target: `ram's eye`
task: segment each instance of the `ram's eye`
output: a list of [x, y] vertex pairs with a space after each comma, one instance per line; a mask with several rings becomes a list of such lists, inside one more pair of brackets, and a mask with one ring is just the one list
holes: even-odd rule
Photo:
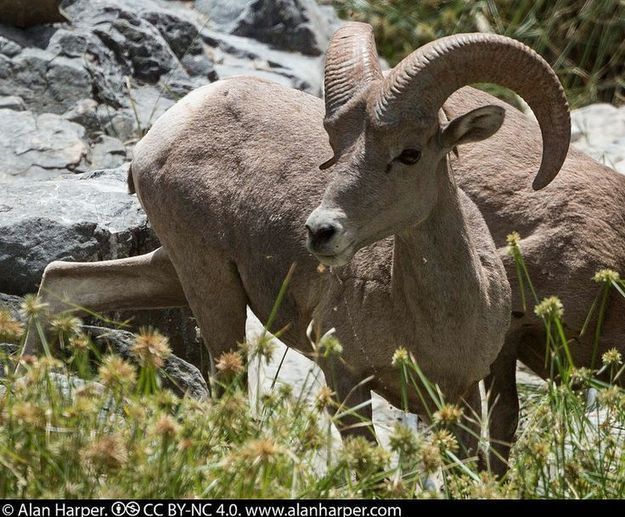
[[404, 149], [394, 160], [406, 165], [413, 165], [417, 163], [421, 157], [421, 151], [417, 149]]

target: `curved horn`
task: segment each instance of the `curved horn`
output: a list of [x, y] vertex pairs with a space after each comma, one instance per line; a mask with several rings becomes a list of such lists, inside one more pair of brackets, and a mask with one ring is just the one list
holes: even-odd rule
[[348, 22], [335, 32], [330, 42], [326, 55], [324, 88], [325, 90], [326, 120], [334, 117], [342, 106], [350, 100], [358, 92], [365, 88], [368, 84], [377, 79], [382, 79], [372, 28], [369, 24], [355, 22]]
[[534, 179], [533, 188], [537, 190], [549, 184], [558, 173], [566, 157], [570, 141], [570, 115], [564, 91], [557, 77], [546, 61], [534, 51], [517, 41], [507, 37], [491, 34], [474, 33], [454, 35], [437, 40], [422, 47], [404, 59], [386, 79], [375, 105], [375, 113], [380, 123], [390, 123], [403, 113], [410, 112], [423, 116], [435, 115], [449, 96], [458, 89], [468, 84], [486, 82], [499, 84], [515, 91], [526, 101], [534, 113], [541, 128], [543, 145], [540, 169]]

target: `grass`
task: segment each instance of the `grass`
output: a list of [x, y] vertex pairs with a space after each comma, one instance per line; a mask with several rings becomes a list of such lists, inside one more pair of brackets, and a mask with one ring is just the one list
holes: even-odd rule
[[[476, 456], [463, 456], [456, 434], [460, 430], [475, 432], [483, 448], [488, 446], [481, 431], [469, 431], [486, 427], [486, 420], [462, 407], [446, 403], [437, 388], [425, 379], [412, 355], [400, 347], [389, 360], [401, 379], [405, 400], [409, 390], [416, 390], [432, 409], [430, 424], [417, 431], [398, 423], [392, 433], [388, 450], [361, 437], [346, 439], [340, 447], [331, 428], [343, 426], [342, 417], [352, 412], [326, 387], [321, 387], [311, 400], [279, 381], [250, 400], [244, 383], [249, 365], [260, 364], [274, 353], [266, 334], [217, 359], [212, 382], [220, 387], [220, 397], [201, 401], [177, 396], [161, 387], [161, 367], [169, 352], [166, 338], [153, 329], [143, 329], [135, 338], [132, 364], [93, 344], [74, 315], [64, 313], [51, 319], [49, 333], [40, 332], [40, 319], [46, 307], [32, 296], [24, 300], [21, 320], [0, 309], [0, 340], [21, 343], [29, 330], [45, 336], [44, 356], [36, 358], [13, 353], [0, 358], [5, 374], [0, 386], [0, 497], [165, 498], [195, 497], [218, 498], [410, 498], [417, 497], [440, 498], [620, 498], [625, 496], [625, 393], [616, 385], [625, 370], [620, 352], [612, 349], [602, 355], [595, 370], [575, 367], [562, 329], [564, 309], [555, 296], [539, 302], [524, 264], [517, 234], [509, 236], [509, 251], [516, 259], [522, 287], [545, 324], [551, 378], [542, 386], [521, 386], [522, 418], [508, 473], [502, 480], [478, 468]], [[599, 293], [588, 316], [600, 330], [607, 296], [624, 294], [625, 282], [614, 271], [602, 270], [595, 275]], [[342, 348], [330, 334], [313, 345], [318, 355], [326, 360], [340, 360]]]
[[[369, 22], [374, 27], [379, 53], [393, 65], [417, 48], [434, 39], [456, 33], [482, 31], [507, 35], [523, 42], [541, 54], [554, 68], [566, 90], [572, 107], [576, 108], [595, 102], [608, 102], [618, 105], [625, 104], [625, 3], [618, 0], [374, 0], [326, 0], [334, 5], [342, 18]], [[503, 92], [489, 86], [488, 91], [499, 94]]]

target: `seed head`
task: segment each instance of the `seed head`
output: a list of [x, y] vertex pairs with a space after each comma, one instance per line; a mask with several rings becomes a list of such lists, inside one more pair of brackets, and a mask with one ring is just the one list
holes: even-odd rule
[[69, 347], [77, 351], [83, 351], [88, 349], [90, 342], [88, 336], [83, 333], [76, 334], [78, 335], [72, 336], [69, 340]]
[[333, 404], [334, 400], [335, 393], [327, 386], [322, 386], [316, 396], [315, 401], [315, 406], [318, 411], [322, 411]]
[[109, 388], [114, 388], [119, 387], [124, 389], [133, 386], [136, 380], [136, 370], [131, 364], [125, 361], [120, 357], [116, 355], [108, 355], [103, 360], [99, 370], [99, 377], [102, 384]]
[[564, 311], [563, 306], [561, 302], [558, 297], [554, 296], [549, 297], [544, 299], [536, 306], [534, 311], [536, 315], [544, 319], [551, 317], [562, 318]]
[[537, 441], [530, 444], [530, 450], [533, 455], [539, 460], [545, 460], [549, 453], [549, 444], [544, 441]]
[[250, 442], [242, 449], [241, 454], [243, 458], [253, 462], [268, 463], [272, 462], [281, 451], [274, 441], [268, 438], [259, 438], [261, 439], [254, 440]]
[[520, 250], [520, 244], [521, 238], [518, 232], [515, 231], [507, 235], [506, 239], [507, 245], [507, 251], [510, 255], [514, 255], [515, 250]]
[[403, 365], [408, 364], [410, 359], [408, 352], [404, 347], [400, 347], [395, 350], [394, 354], [393, 354], [391, 363], [393, 367], [399, 367]]
[[400, 454], [402, 460], [408, 460], [415, 457], [420, 448], [420, 445], [416, 435], [410, 428], [403, 424], [396, 424], [395, 426], [389, 442], [390, 448], [393, 452]]
[[431, 473], [435, 471], [442, 465], [442, 461], [439, 448], [432, 444], [427, 444], [421, 449], [420, 454], [424, 469], [426, 472]]
[[33, 294], [27, 294], [24, 298], [20, 306], [20, 312], [24, 318], [28, 319], [37, 317], [43, 313], [48, 307], [48, 304], [41, 301], [39, 297]]
[[69, 313], [63, 313], [58, 315], [50, 321], [50, 326], [56, 333], [64, 335], [74, 335], [79, 333], [83, 321]]
[[19, 338], [23, 335], [24, 329], [23, 324], [14, 318], [13, 317], [8, 310], [0, 310], [0, 340], [5, 340], [10, 342], [19, 340]]
[[573, 369], [572, 374], [572, 380], [576, 382], [585, 383], [592, 379], [593, 373], [589, 368], [583, 367]]
[[11, 415], [16, 421], [27, 428], [30, 427], [41, 427], [45, 426], [45, 413], [44, 409], [30, 402], [16, 402], [11, 409]]
[[163, 437], [172, 437], [178, 432], [179, 428], [178, 424], [171, 416], [167, 415], [162, 415], [156, 422], [154, 426], [154, 433]]
[[343, 348], [337, 338], [331, 335], [323, 337], [319, 344], [319, 351], [322, 353], [323, 357], [335, 356], [339, 356], [343, 353]]
[[606, 269], [601, 269], [594, 274], [592, 280], [597, 283], [610, 283], [617, 282], [621, 279], [619, 273], [613, 270], [605, 268]]
[[268, 362], [270, 362], [272, 358], [275, 351], [276, 346], [271, 336], [267, 334], [266, 335], [258, 337], [252, 351], [252, 355], [259, 357], [263, 357]]
[[615, 348], [611, 348], [602, 355], [602, 361], [605, 366], [611, 365], [620, 365], [622, 362], [622, 357], [620, 352]]
[[119, 434], [111, 434], [111, 435], [99, 437], [94, 440], [81, 451], [81, 455], [84, 461], [99, 470], [116, 470], [122, 467], [127, 463], [128, 457], [128, 452], [125, 444], [122, 438]]
[[454, 453], [459, 449], [459, 445], [457, 440], [455, 436], [450, 432], [446, 429], [439, 429], [433, 433], [432, 439], [434, 444], [438, 446], [441, 453], [448, 451]]
[[293, 395], [293, 388], [291, 384], [284, 383], [280, 383], [278, 387], [278, 391], [281, 398], [287, 400], [285, 399], [290, 399]]
[[361, 475], [369, 474], [383, 470], [388, 462], [389, 458], [389, 454], [383, 448], [373, 445], [365, 438], [361, 436], [359, 436], [346, 440], [342, 453], [343, 459], [347, 465]]
[[133, 355], [141, 362], [142, 366], [153, 366], [161, 369], [165, 361], [171, 353], [168, 340], [167, 338], [154, 329], [148, 328], [142, 328], [136, 337], [132, 349]]
[[440, 423], [446, 425], [458, 424], [463, 414], [463, 410], [459, 407], [455, 405], [449, 404], [444, 404], [439, 410], [434, 413], [433, 417], [435, 422]]
[[613, 407], [621, 400], [622, 394], [621, 389], [616, 386], [611, 386], [600, 391], [597, 396], [599, 402], [603, 405], [607, 407]]
[[225, 352], [221, 354], [218, 359], [216, 365], [217, 370], [224, 373], [229, 374], [236, 375], [240, 373], [244, 370], [242, 355], [238, 352], [234, 351], [232, 352]]

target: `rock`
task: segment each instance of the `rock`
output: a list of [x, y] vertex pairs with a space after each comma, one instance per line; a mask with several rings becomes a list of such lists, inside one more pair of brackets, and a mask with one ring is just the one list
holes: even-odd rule
[[248, 37], [271, 45], [282, 50], [299, 52], [308, 55], [321, 55], [327, 47], [331, 34], [331, 30], [326, 15], [321, 11], [314, 0], [253, 0], [239, 18], [232, 33], [236, 35]]
[[[206, 382], [197, 368], [176, 356], [172, 354], [167, 358], [161, 373], [164, 387], [171, 389], [179, 395], [188, 395], [197, 399], [205, 399], [211, 396]], [[127, 360], [134, 361], [131, 349], [134, 338], [132, 333], [124, 331], [92, 326], [85, 326], [84, 330], [94, 338], [97, 344], [108, 345], [109, 349]]]
[[215, 68], [220, 78], [236, 75], [252, 75], [261, 77], [317, 95], [322, 95], [323, 59], [319, 57], [314, 57], [272, 49], [266, 44], [257, 42], [251, 39], [220, 33], [204, 28], [201, 32], [201, 36], [206, 44], [213, 48]]
[[90, 167], [98, 169], [112, 169], [121, 166], [126, 160], [126, 151], [122, 142], [115, 138], [101, 134], [96, 140], [92, 149], [90, 159]]
[[81, 60], [58, 56], [48, 51], [37, 48], [26, 48], [12, 58], [0, 54], [0, 95], [17, 95], [21, 97], [29, 109], [37, 113], [62, 113], [71, 107], [76, 100], [90, 96], [92, 89], [91, 78]]
[[0, 35], [0, 53], [8, 57], [13, 57], [21, 51], [21, 46], [12, 40]]
[[11, 295], [0, 293], [0, 309], [8, 309], [14, 318], [20, 318], [20, 306], [23, 300], [20, 296]]
[[572, 112], [572, 141], [574, 146], [590, 155], [598, 161], [620, 172], [625, 174], [625, 107], [618, 108], [609, 104], [600, 103], [587, 106]]
[[[85, 133], [84, 128], [57, 115], [46, 113], [37, 115], [29, 111], [16, 111], [8, 109], [0, 109], [0, 154], [3, 158], [0, 162], [0, 182], [12, 178], [49, 177], [75, 169], [87, 154], [88, 148], [82, 139]], [[2, 206], [6, 206], [6, 201], [2, 198]]]
[[61, 22], [66, 20], [59, 11], [59, 6], [60, 0], [30, 0], [26, 1], [4, 0], [0, 0], [0, 19], [4, 23], [20, 27], [26, 27], [48, 23]]
[[156, 11], [148, 11], [143, 15], [146, 20], [156, 27], [190, 75], [199, 75], [207, 78], [212, 81], [216, 80], [217, 76], [212, 63], [205, 54], [198, 28], [195, 24], [172, 13], [160, 10]]
[[225, 2], [222, 0], [195, 0], [195, 7], [198, 11], [207, 15], [209, 20], [210, 26], [213, 29], [220, 32], [230, 33], [236, 29], [236, 21], [247, 8], [251, 0], [233, 0]]
[[319, 56], [324, 52], [332, 32], [339, 26], [339, 20], [330, 5], [322, 8], [313, 0], [236, 0], [232, 2], [223, 2], [219, 0], [196, 0], [195, 6], [200, 11], [208, 15], [213, 30], [246, 37], [268, 44], [277, 49], [297, 52], [308, 55]]
[[92, 138], [98, 135], [102, 132], [103, 127], [98, 115], [98, 103], [94, 100], [90, 98], [86, 98], [76, 102], [72, 108], [63, 114], [63, 118], [76, 123], [84, 127], [87, 134]]
[[2, 96], [0, 99], [0, 110], [7, 109], [17, 111], [24, 111], [26, 108], [25, 104], [22, 98], [18, 96]]
[[0, 292], [17, 295], [36, 291], [45, 266], [54, 260], [87, 261], [110, 259], [145, 253], [156, 248], [158, 243], [135, 196], [128, 196], [126, 182], [126, 167], [112, 170], [101, 171], [81, 176], [71, 176], [45, 181], [22, 181], [3, 185], [3, 195], [0, 202]]
[[[153, 83], [158, 81], [160, 77], [174, 69], [179, 64], [176, 56], [157, 28], [141, 16], [143, 10], [152, 8], [154, 14], [159, 12], [158, 4], [145, 0], [129, 2], [121, 2], [114, 0], [76, 0], [65, 6], [65, 11], [75, 27], [90, 30], [114, 54], [115, 58], [124, 68], [124, 72], [144, 81]], [[161, 21], [164, 30], [164, 15], [155, 17]]]

